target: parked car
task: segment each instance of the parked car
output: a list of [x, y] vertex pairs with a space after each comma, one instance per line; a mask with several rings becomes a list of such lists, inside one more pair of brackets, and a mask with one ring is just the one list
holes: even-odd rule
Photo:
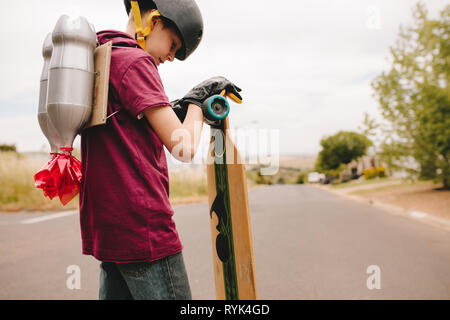
[[322, 173], [314, 172], [312, 172], [308, 174], [308, 182], [311, 183], [323, 183], [325, 179], [325, 175]]

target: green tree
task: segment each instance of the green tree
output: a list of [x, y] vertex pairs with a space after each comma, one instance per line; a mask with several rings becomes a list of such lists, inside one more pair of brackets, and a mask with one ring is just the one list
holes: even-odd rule
[[362, 126], [359, 126], [358, 129], [360, 133], [367, 137], [373, 137], [373, 139], [376, 135], [376, 131], [380, 126], [381, 125], [377, 123], [375, 119], [370, 117], [370, 116], [367, 112], [365, 113], [364, 114], [364, 118]]
[[347, 164], [354, 160], [355, 160], [362, 156], [366, 153], [367, 149], [372, 143], [366, 136], [356, 132], [341, 131], [333, 135], [322, 139], [321, 142], [322, 149], [319, 154], [316, 164], [316, 170], [324, 172], [332, 170], [336, 170], [343, 164]]
[[450, 4], [441, 11], [439, 20], [432, 20], [427, 17], [427, 11], [424, 4], [418, 3], [413, 11], [414, 26], [406, 28], [400, 27], [400, 32], [398, 40], [390, 49], [391, 68], [373, 80], [372, 85], [381, 108], [383, 118], [388, 122], [389, 126], [385, 131], [390, 133], [387, 140], [382, 145], [382, 155], [402, 160], [412, 156], [420, 167], [416, 170], [409, 168], [423, 178], [431, 178], [443, 182], [446, 189], [450, 187], [450, 91], [449, 87], [450, 73]]

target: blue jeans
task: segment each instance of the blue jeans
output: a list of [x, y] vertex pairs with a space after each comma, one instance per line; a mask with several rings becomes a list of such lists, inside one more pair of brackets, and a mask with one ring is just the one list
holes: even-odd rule
[[181, 252], [152, 262], [126, 263], [101, 262], [99, 296], [99, 300], [192, 300], [191, 293], [182, 253]]

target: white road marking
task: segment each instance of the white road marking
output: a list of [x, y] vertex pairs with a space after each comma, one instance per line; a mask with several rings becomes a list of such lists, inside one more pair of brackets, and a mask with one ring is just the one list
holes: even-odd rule
[[46, 215], [41, 217], [27, 219], [20, 222], [20, 224], [30, 224], [37, 223], [54, 219], [64, 217], [73, 215], [78, 213], [78, 210], [74, 210], [72, 211], [67, 211], [51, 214]]

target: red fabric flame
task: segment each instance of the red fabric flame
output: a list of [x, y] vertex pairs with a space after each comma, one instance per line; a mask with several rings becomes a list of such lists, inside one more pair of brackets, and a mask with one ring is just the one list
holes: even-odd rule
[[62, 153], [52, 153], [52, 157], [34, 176], [35, 182], [35, 186], [42, 189], [45, 196], [52, 199], [57, 195], [64, 206], [79, 193], [82, 174], [81, 173], [81, 162], [72, 155], [71, 152], [74, 148], [61, 148]]

